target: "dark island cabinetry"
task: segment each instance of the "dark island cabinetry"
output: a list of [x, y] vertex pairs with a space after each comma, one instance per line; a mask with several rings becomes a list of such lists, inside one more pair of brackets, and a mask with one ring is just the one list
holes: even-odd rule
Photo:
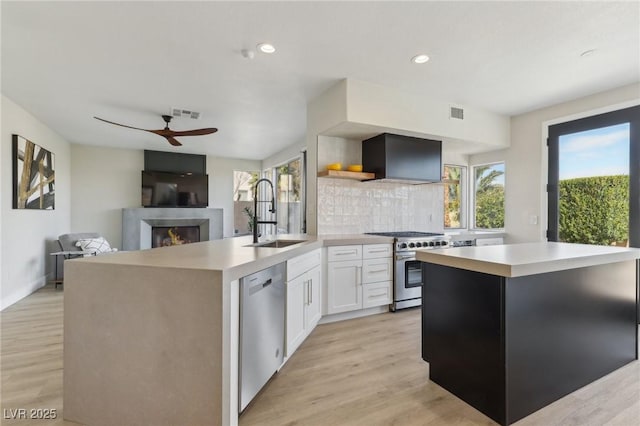
[[[471, 270], [472, 266], [464, 262], [466, 269], [455, 266], [451, 260], [440, 262], [450, 264], [423, 263], [424, 280], [422, 314], [422, 357], [429, 363], [431, 380], [440, 385], [501, 424], [508, 425], [638, 358], [637, 308], [638, 304], [638, 260], [623, 261], [522, 275], [514, 268], [501, 275]], [[485, 248], [462, 248], [449, 251], [469, 249], [469, 255]], [[432, 255], [430, 259], [436, 262], [440, 261]]]

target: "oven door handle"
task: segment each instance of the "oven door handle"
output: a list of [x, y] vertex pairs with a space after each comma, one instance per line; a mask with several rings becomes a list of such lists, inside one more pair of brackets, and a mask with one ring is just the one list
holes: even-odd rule
[[400, 255], [396, 255], [396, 259], [397, 261], [404, 260], [415, 260], [415, 255], [408, 255], [404, 256]]

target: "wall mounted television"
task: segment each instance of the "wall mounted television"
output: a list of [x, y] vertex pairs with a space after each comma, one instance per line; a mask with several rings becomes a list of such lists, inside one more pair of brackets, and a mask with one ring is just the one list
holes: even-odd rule
[[142, 196], [141, 198], [143, 207], [208, 207], [208, 175], [204, 174], [173, 173], [153, 171], [142, 171]]

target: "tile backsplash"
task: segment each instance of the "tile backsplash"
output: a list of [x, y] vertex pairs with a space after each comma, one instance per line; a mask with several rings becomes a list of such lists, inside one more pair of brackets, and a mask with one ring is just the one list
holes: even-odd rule
[[419, 185], [373, 182], [362, 182], [342, 179], [320, 178], [318, 182], [318, 194], [317, 217], [319, 234], [347, 234], [373, 232], [406, 231], [443, 232], [444, 191], [442, 185], [434, 184]]

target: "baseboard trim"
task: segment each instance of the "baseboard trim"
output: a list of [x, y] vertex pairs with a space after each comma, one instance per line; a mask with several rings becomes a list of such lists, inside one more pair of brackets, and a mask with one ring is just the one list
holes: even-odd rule
[[366, 316], [389, 312], [389, 305], [381, 306], [341, 313], [328, 315], [323, 316], [320, 320], [318, 324], [325, 324], [345, 320], [358, 318]]
[[44, 287], [49, 279], [49, 275], [46, 275], [18, 289], [9, 295], [3, 298], [0, 307], [0, 311], [3, 311], [7, 308], [28, 296], [43, 287]]

